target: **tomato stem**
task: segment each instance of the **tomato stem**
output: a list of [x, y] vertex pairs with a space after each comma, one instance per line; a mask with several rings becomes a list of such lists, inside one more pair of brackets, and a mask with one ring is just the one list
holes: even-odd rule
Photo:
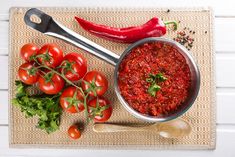
[[87, 123], [89, 123], [88, 110], [87, 104], [86, 100], [89, 94], [87, 94], [89, 93], [85, 94], [81, 87], [78, 86], [71, 81], [66, 78], [64, 74], [64, 70], [63, 72], [64, 69], [62, 69], [62, 73], [60, 73], [55, 70], [51, 68], [46, 65], [41, 64], [37, 61], [36, 56], [34, 59], [36, 63], [40, 65], [39, 67], [44, 68], [45, 68], [56, 74], [60, 76], [69, 84], [80, 90], [84, 98], [84, 102], [83, 103], [85, 110], [85, 116], [87, 119]]

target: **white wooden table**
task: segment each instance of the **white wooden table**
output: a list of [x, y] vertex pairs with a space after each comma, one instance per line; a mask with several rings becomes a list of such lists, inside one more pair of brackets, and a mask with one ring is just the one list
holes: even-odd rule
[[[103, 156], [101, 157], [110, 156], [162, 156], [166, 157], [175, 155], [183, 157], [198, 156], [202, 157], [211, 156], [235, 157], [235, 8], [235, 2], [227, 0], [210, 1], [196, 0], [198, 1], [190, 0], [180, 0], [176, 1], [170, 0], [115, 0], [57, 0], [2, 0], [0, 3], [0, 156], [10, 156], [14, 157], [37, 156], [82, 156]], [[9, 8], [13, 6], [36, 7], [43, 6], [54, 7], [52, 6], [71, 7], [182, 7], [205, 6], [209, 6], [213, 7], [215, 15], [215, 39], [216, 61], [217, 106], [217, 146], [215, 151], [176, 151], [172, 150], [168, 151], [132, 150], [89, 150], [53, 149], [10, 149], [8, 145], [8, 95], [8, 40]]]

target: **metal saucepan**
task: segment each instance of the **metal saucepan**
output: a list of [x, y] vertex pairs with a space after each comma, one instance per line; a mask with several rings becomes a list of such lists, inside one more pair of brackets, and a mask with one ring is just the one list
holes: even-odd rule
[[[163, 38], [146, 38], [135, 43], [131, 45], [123, 52], [121, 56], [118, 55], [93, 42], [82, 36], [67, 28], [56, 21], [50, 16], [39, 10], [34, 7], [26, 12], [24, 19], [25, 23], [29, 26], [47, 35], [55, 37], [66, 41], [86, 51], [107, 62], [115, 66], [114, 75], [114, 86], [116, 94], [121, 103], [126, 109], [130, 113], [137, 118], [141, 119], [148, 122], [161, 122], [166, 121], [177, 118], [188, 110], [192, 105], [197, 97], [200, 86], [200, 76], [198, 68], [194, 60], [186, 48], [175, 41]], [[153, 42], [158, 41], [167, 43], [176, 46], [181, 54], [185, 57], [186, 61], [189, 66], [191, 73], [191, 85], [188, 98], [184, 103], [181, 108], [174, 113], [166, 117], [160, 117], [162, 118], [152, 116], [144, 115], [136, 111], [131, 107], [127, 103], [120, 93], [118, 85], [118, 72], [119, 66], [124, 57], [129, 54], [130, 51], [134, 48], [145, 43]], [[40, 23], [36, 23], [30, 20], [32, 15], [37, 16], [41, 21]]]

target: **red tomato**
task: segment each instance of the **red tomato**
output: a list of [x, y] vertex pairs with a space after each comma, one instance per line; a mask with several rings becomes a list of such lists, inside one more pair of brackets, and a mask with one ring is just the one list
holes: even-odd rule
[[18, 73], [18, 77], [19, 75], [20, 80], [26, 84], [31, 85], [37, 82], [38, 81], [38, 77], [39, 75], [38, 70], [34, 67], [32, 63], [26, 63], [22, 64], [19, 68]]
[[30, 43], [23, 45], [23, 47], [21, 49], [20, 54], [23, 59], [28, 62], [30, 62], [30, 59], [31, 57], [36, 55], [39, 49], [37, 46], [31, 43]]
[[38, 51], [37, 55], [43, 55], [43, 57], [38, 57], [38, 61], [42, 64], [44, 64], [48, 66], [49, 67], [54, 68], [60, 65], [63, 59], [63, 54], [62, 50], [59, 49], [58, 46], [57, 46], [53, 44], [47, 44], [45, 45]]
[[80, 54], [76, 53], [70, 53], [64, 56], [63, 65], [62, 64], [63, 71], [65, 75], [65, 77], [71, 81], [77, 81], [83, 77], [86, 74], [87, 70], [87, 62], [85, 58]]
[[[110, 105], [109, 101], [102, 97], [98, 97], [100, 98], [95, 98], [89, 101], [88, 103], [89, 111], [89, 115], [90, 113], [91, 117], [93, 117], [95, 122], [104, 122], [108, 120], [111, 116], [112, 112], [112, 107]], [[98, 107], [96, 106], [99, 105]]]
[[95, 95], [100, 96], [102, 95], [107, 91], [108, 87], [108, 82], [106, 77], [101, 73], [97, 71], [91, 71], [89, 72], [85, 75], [81, 84], [82, 88], [84, 91], [88, 91], [90, 96], [97, 96]]
[[74, 125], [70, 126], [70, 128], [68, 130], [68, 135], [73, 139], [77, 139], [81, 137], [81, 133], [79, 129], [76, 125]]
[[38, 81], [38, 86], [41, 91], [47, 94], [56, 94], [60, 92], [63, 88], [65, 84], [65, 82], [62, 77], [56, 74], [52, 74], [51, 72], [46, 72], [46, 74], [42, 76], [40, 74]]
[[[67, 88], [63, 91], [63, 92], [60, 98], [60, 104], [63, 109], [70, 113], [77, 113], [78, 111], [80, 112], [84, 110], [84, 106], [83, 103], [84, 99], [82, 94], [80, 90], [78, 89], [76, 89], [76, 87], [71, 86]], [[76, 107], [77, 105], [77, 109]], [[79, 102], [80, 101], [82, 102]]]

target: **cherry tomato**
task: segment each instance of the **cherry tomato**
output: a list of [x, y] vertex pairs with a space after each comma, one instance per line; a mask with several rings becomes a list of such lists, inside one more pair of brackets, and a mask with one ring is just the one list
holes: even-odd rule
[[70, 53], [64, 56], [64, 58], [62, 68], [62, 70], [65, 75], [65, 77], [71, 81], [77, 81], [79, 80], [86, 74], [87, 70], [87, 62], [85, 58], [80, 54], [76, 53]]
[[36, 55], [39, 50], [39, 48], [35, 45], [31, 43], [30, 43], [23, 45], [23, 47], [21, 49], [20, 54], [23, 59], [28, 62], [32, 61], [30, 59], [31, 57]]
[[81, 84], [82, 88], [84, 91], [88, 91], [89, 95], [92, 96], [100, 96], [102, 95], [107, 91], [108, 87], [108, 82], [106, 77], [101, 73], [97, 71], [91, 71], [89, 72], [85, 75]]
[[[88, 102], [89, 113], [96, 123], [97, 122], [104, 122], [108, 120], [111, 116], [112, 112], [112, 107], [110, 105], [109, 101], [106, 99], [102, 97], [97, 97], [99, 98], [94, 98]], [[97, 106], [98, 104], [98, 108]]]
[[42, 64], [44, 64], [48, 66], [49, 67], [54, 68], [60, 65], [63, 59], [63, 54], [62, 50], [61, 50], [54, 44], [48, 44], [44, 45], [38, 52], [37, 55], [44, 55], [39, 57], [38, 56], [38, 61]]
[[63, 88], [65, 84], [65, 82], [62, 77], [56, 74], [54, 74], [50, 72], [46, 72], [46, 74], [42, 75], [39, 76], [38, 82], [38, 86], [41, 91], [47, 94], [56, 94], [60, 92]]
[[81, 133], [79, 129], [76, 125], [73, 125], [69, 127], [68, 131], [68, 135], [73, 139], [77, 139], [81, 137]]
[[70, 113], [77, 113], [78, 111], [80, 112], [84, 110], [84, 106], [83, 103], [84, 99], [82, 94], [80, 90], [78, 89], [75, 88], [77, 87], [69, 86], [71, 87], [67, 87], [63, 92], [60, 98], [60, 104], [62, 108], [66, 111]]
[[18, 77], [19, 75], [20, 80], [26, 84], [31, 85], [37, 82], [38, 80], [39, 75], [38, 70], [34, 67], [32, 63], [26, 63], [22, 64], [19, 68], [18, 73]]

